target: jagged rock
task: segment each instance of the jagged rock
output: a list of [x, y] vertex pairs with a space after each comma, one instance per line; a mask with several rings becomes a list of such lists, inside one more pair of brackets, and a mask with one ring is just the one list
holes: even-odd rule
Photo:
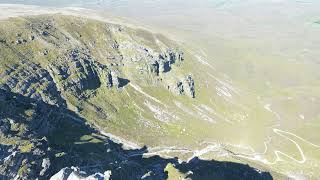
[[27, 43], [27, 40], [23, 39], [17, 39], [16, 42], [17, 45], [19, 45]]
[[42, 168], [44, 169], [41, 170], [39, 175], [42, 176], [43, 176], [50, 167], [51, 163], [50, 164], [50, 159], [49, 158], [45, 158], [44, 160], [43, 158], [42, 164]]
[[178, 50], [176, 53], [176, 59], [181, 62], [182, 61], [184, 60], [184, 53], [182, 51]]
[[180, 80], [179, 82], [177, 82], [175, 89], [176, 93], [179, 95], [183, 95], [184, 93], [184, 89], [183, 84]]
[[158, 59], [159, 63], [159, 72], [162, 73], [169, 72], [171, 68], [170, 62], [162, 58], [164, 57], [160, 56], [159, 57], [159, 61]]
[[120, 88], [120, 79], [117, 72], [115, 71], [108, 71], [106, 74], [106, 86], [109, 88], [113, 87]]
[[[0, 137], [13, 137], [14, 142], [22, 142], [16, 146], [4, 147], [0, 142], [0, 179], [35, 179], [41, 175], [41, 179], [48, 179], [48, 175], [50, 174], [51, 163], [48, 157], [53, 157], [47, 138], [44, 137], [55, 133], [55, 131], [67, 122], [72, 121], [72, 119], [62, 122], [64, 119], [68, 118], [68, 114], [62, 111], [60, 107], [50, 105], [43, 102], [39, 102], [33, 99], [25, 97], [9, 91], [0, 90], [0, 94], [5, 97], [0, 103], [0, 126], [3, 130], [4, 126], [11, 130], [3, 131], [4, 135]], [[18, 139], [22, 138], [23, 138], [23, 141]]]
[[111, 88], [113, 85], [113, 81], [112, 78], [113, 80], [112, 75], [109, 71], [106, 75], [106, 84], [108, 88]]
[[118, 49], [119, 47], [119, 45], [117, 41], [115, 40], [111, 43], [111, 47], [114, 49]]
[[165, 53], [161, 53], [158, 55], [158, 59], [156, 61], [158, 62], [159, 66], [159, 72], [162, 73], [169, 72], [171, 70], [171, 66], [176, 63], [177, 59], [179, 62], [183, 61], [183, 52], [179, 51], [175, 51], [171, 49], [168, 49]]
[[54, 77], [64, 80], [61, 83], [61, 88], [65, 91], [69, 91], [75, 94], [79, 98], [85, 97], [82, 94], [87, 90], [94, 90], [100, 87], [101, 83], [98, 71], [99, 67], [97, 63], [95, 63], [91, 56], [89, 50], [77, 48], [70, 51], [65, 59], [62, 59], [53, 64], [50, 65]]
[[28, 61], [23, 61], [20, 65], [17, 64], [6, 69], [5, 73], [1, 75], [2, 79], [0, 79], [0, 86], [4, 89], [24, 95], [38, 100], [42, 100], [50, 104], [54, 105], [65, 106], [65, 100], [61, 98], [60, 93], [57, 88], [53, 80], [48, 71], [44, 69], [38, 64], [33, 63]]
[[77, 167], [73, 167], [69, 168], [68, 167], [61, 169], [59, 172], [51, 177], [50, 180], [109, 180], [111, 176], [111, 171], [105, 171], [104, 174], [100, 173], [96, 173], [91, 175], [87, 175], [87, 173], [83, 171], [82, 171]]
[[5, 159], [10, 153], [10, 149], [11, 147], [7, 145], [0, 144], [0, 164], [2, 164]]
[[9, 120], [4, 119], [0, 119], [0, 134], [5, 135], [9, 133], [11, 129], [11, 124], [7, 121]]
[[118, 74], [114, 71], [111, 71], [112, 81], [113, 86], [117, 88], [121, 87], [120, 86], [120, 83]]
[[11, 147], [8, 151], [9, 154], [5, 153], [5, 155], [2, 162], [0, 159], [0, 173], [2, 178], [9, 179], [34, 179], [38, 176], [37, 172], [39, 172], [41, 168], [41, 161], [37, 160], [40, 158], [43, 158], [43, 155], [35, 155], [29, 152], [20, 152], [17, 148], [13, 147]]
[[165, 55], [167, 57], [167, 61], [171, 64], [170, 65], [175, 63], [176, 59], [176, 55], [174, 51], [172, 49], [168, 49]]
[[31, 41], [34, 41], [36, 39], [35, 35], [31, 35], [30, 38]]
[[68, 168], [64, 168], [62, 169], [57, 173], [50, 178], [50, 180], [67, 180], [69, 176], [72, 172], [73, 171], [72, 169], [67, 167]]
[[188, 75], [184, 81], [183, 84], [184, 82], [184, 87], [186, 94], [190, 97], [195, 98], [195, 90], [194, 79], [193, 81], [192, 75]]
[[44, 36], [49, 36], [51, 34], [47, 31], [43, 31], [42, 34]]
[[43, 53], [44, 56], [48, 55], [49, 51], [48, 50], [44, 50]]
[[175, 94], [180, 95], [186, 95], [192, 98], [195, 98], [195, 90], [194, 81], [192, 77], [192, 75], [188, 75], [185, 79], [179, 80], [174, 84], [168, 86], [168, 89], [173, 91]]
[[53, 73], [53, 76], [57, 76], [58, 79], [62, 79], [62, 84], [61, 86], [63, 90], [72, 92], [79, 98], [87, 98], [84, 94], [86, 90], [95, 90], [99, 88], [101, 84], [105, 84], [109, 88], [113, 87], [120, 88], [121, 84], [118, 70], [115, 68], [119, 68], [117, 63], [111, 63], [113, 67], [116, 65], [117, 67], [110, 69], [106, 66], [94, 60], [90, 53], [92, 53], [87, 49], [80, 48], [76, 48], [71, 50], [66, 58], [61, 60], [54, 64], [52, 64], [50, 68]]
[[150, 73], [155, 75], [158, 76], [160, 71], [159, 68], [160, 67], [158, 62], [155, 60], [151, 62], [148, 67], [148, 70]]
[[122, 55], [123, 55], [123, 59], [128, 62], [136, 63], [143, 62], [148, 62], [151, 60], [152, 60], [154, 54], [153, 54], [151, 50], [148, 49], [140, 44], [138, 44], [130, 42], [124, 42], [119, 44], [118, 48]]

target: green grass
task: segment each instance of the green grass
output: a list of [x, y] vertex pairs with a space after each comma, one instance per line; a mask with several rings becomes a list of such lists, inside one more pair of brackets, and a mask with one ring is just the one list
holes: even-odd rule
[[28, 171], [28, 167], [25, 165], [21, 165], [21, 166], [18, 171], [18, 175], [21, 177], [23, 177], [25, 173], [26, 174]]
[[164, 170], [164, 171], [168, 173], [168, 180], [181, 180], [185, 177], [184, 176], [183, 174], [179, 172], [180, 171], [176, 169], [173, 164], [169, 163]]
[[32, 143], [25, 142], [27, 143], [19, 147], [20, 148], [20, 152], [25, 153], [29, 153], [33, 150], [34, 146], [34, 144]]

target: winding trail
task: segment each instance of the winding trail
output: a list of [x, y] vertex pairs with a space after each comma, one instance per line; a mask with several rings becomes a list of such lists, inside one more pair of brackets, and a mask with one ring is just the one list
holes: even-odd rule
[[[268, 147], [271, 142], [271, 136], [264, 143], [265, 148], [263, 152], [257, 152], [250, 146], [251, 153], [236, 153], [229, 150], [225, 148], [231, 144], [226, 144], [212, 143], [201, 149], [192, 150], [187, 148], [167, 147], [156, 147], [148, 148], [146, 152], [139, 152], [129, 155], [129, 157], [142, 156], [152, 156], [156, 155], [172, 157], [167, 154], [174, 153], [180, 153], [184, 154], [191, 153], [192, 155], [188, 158], [188, 162], [194, 158], [202, 156], [208, 153], [213, 153], [217, 154], [223, 152], [227, 153], [229, 156], [237, 158], [247, 159], [260, 162], [264, 164], [269, 165], [275, 164], [280, 161], [284, 161], [283, 156], [289, 159], [293, 162], [301, 164], [305, 163], [307, 159], [304, 152], [302, 148], [296, 141], [299, 140], [312, 146], [320, 149], [320, 145], [317, 145], [293, 133], [282, 130], [281, 129], [273, 128], [272, 131], [274, 134], [279, 136], [289, 141], [294, 144], [298, 151], [300, 156], [299, 158], [293, 156], [277, 149], [273, 150], [275, 156], [275, 160], [271, 161], [267, 160], [264, 156], [268, 151]], [[108, 133], [100, 132], [104, 135], [109, 137], [113, 140], [120, 143], [125, 144], [123, 145], [132, 149], [139, 149], [140, 147], [136, 144], [125, 140], [119, 137], [116, 137]], [[165, 106], [161, 101], [145, 92], [138, 86], [131, 83], [130, 84], [131, 87], [140, 93], [153, 101]], [[278, 120], [281, 119], [280, 115], [273, 111], [270, 104], [266, 104], [264, 107], [265, 109], [275, 115]], [[241, 148], [236, 145], [231, 145], [231, 146]]]
[[298, 136], [295, 134], [285, 131], [278, 129], [273, 129], [274, 132], [278, 134], [279, 134], [279, 131], [281, 133], [288, 134], [295, 137], [296, 138], [301, 140], [302, 141], [315, 147], [320, 148], [320, 145], [317, 145], [307, 140], [306, 140], [303, 138], [299, 136]]
[[280, 161], [285, 161], [280, 157], [281, 155], [286, 157], [294, 162], [301, 164], [305, 163], [307, 159], [302, 148], [301, 147], [295, 140], [289, 137], [289, 136], [293, 136], [293, 137], [302, 141], [314, 147], [319, 148], [320, 148], [320, 145], [317, 145], [293, 133], [278, 129], [274, 128], [273, 131], [276, 134], [288, 140], [293, 143], [296, 147], [300, 154], [301, 159], [298, 159], [288, 154], [278, 150], [274, 150], [274, 153], [276, 157], [274, 161], [272, 162], [269, 161], [262, 157], [267, 151], [267, 145], [265, 141], [265, 146], [266, 148], [264, 152], [264, 153], [243, 154], [234, 154], [234, 156], [247, 159], [258, 161], [268, 165], [272, 165], [275, 164]]

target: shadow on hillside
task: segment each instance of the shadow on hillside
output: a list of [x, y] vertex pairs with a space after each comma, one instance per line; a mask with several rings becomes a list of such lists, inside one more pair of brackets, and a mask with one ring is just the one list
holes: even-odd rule
[[130, 80], [123, 78], [118, 78], [119, 82], [119, 88], [120, 88], [124, 87], [130, 83]]
[[[133, 150], [125, 150], [122, 145], [115, 143], [99, 133], [89, 126], [85, 124], [85, 120], [75, 113], [62, 107], [57, 107], [13, 93], [4, 91], [0, 89], [0, 121], [4, 121], [4, 119], [11, 119], [17, 122], [26, 124], [27, 129], [27, 133], [22, 135], [21, 138], [27, 139], [41, 138], [46, 137], [50, 150], [46, 156], [50, 157], [51, 164], [50, 168], [44, 178], [47, 178], [58, 172], [61, 168], [67, 167], [76, 166], [90, 174], [101, 172], [108, 170], [112, 171], [112, 179], [143, 179], [168, 179], [168, 174], [164, 170], [168, 163], [174, 164], [176, 169], [183, 173], [191, 172], [188, 177], [194, 179], [224, 179], [228, 180], [237, 179], [273, 179], [270, 173], [265, 172], [259, 173], [253, 168], [243, 164], [230, 162], [208, 161], [195, 158], [189, 162], [179, 164], [177, 158], [166, 159], [159, 156], [145, 157], [141, 154], [148, 152], [147, 147]], [[32, 119], [26, 120], [25, 112], [31, 109], [35, 110]], [[11, 132], [12, 136], [19, 136], [15, 133]]]

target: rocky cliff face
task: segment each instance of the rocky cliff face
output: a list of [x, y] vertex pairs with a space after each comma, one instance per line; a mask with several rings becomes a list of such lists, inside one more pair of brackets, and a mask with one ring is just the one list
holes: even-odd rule
[[[40, 16], [38, 17], [29, 17], [12, 21], [2, 22], [0, 40], [0, 93], [1, 105], [0, 120], [1, 128], [0, 135], [4, 141], [9, 141], [6, 146], [1, 144], [0, 173], [4, 178], [11, 178], [26, 179], [38, 177], [47, 178], [63, 166], [52, 165], [52, 158], [60, 156], [52, 135], [64, 129], [66, 124], [76, 121], [81, 123], [85, 123], [64, 109], [68, 108], [79, 113], [79, 102], [89, 100], [101, 88], [110, 91], [119, 91], [131, 81], [140, 81], [147, 85], [154, 85], [165, 90], [168, 83], [167, 79], [177, 79], [180, 72], [177, 70], [173, 70], [173, 66], [179, 67], [184, 60], [183, 52], [176, 47], [171, 47], [161, 43], [155, 46], [138, 35], [131, 35], [135, 32], [122, 26], [73, 17], [59, 16]], [[102, 177], [107, 176], [102, 174], [87, 175], [78, 169], [66, 168], [52, 178], [64, 179], [72, 177]], [[178, 95], [187, 95], [194, 98], [194, 86], [192, 77], [188, 76], [191, 83], [186, 83], [184, 79], [182, 90], [176, 92], [172, 91]], [[110, 111], [92, 104], [96, 112]], [[93, 32], [99, 33], [95, 38], [91, 33]]]
[[14, 64], [6, 68], [5, 68], [4, 72], [0, 75], [1, 81], [0, 87], [3, 89], [9, 90], [13, 92], [21, 94], [25, 96], [44, 101], [51, 104], [61, 105], [65, 105], [65, 101], [61, 96], [52, 77], [47, 70], [43, 68], [38, 64], [25, 60], [21, 60], [21, 64]]
[[[78, 19], [72, 21], [63, 17], [51, 17], [49, 18], [28, 18], [20, 25], [25, 27], [24, 31], [8, 32], [4, 33], [1, 37], [1, 52], [3, 61], [10, 57], [4, 56], [9, 53], [14, 55], [15, 63], [6, 66], [2, 69], [0, 85], [2, 88], [30, 97], [43, 100], [51, 104], [61, 105], [65, 105], [66, 103], [61, 92], [69, 92], [78, 98], [84, 98], [101, 86], [121, 88], [122, 84], [120, 76], [130, 81], [132, 77], [126, 77], [126, 72], [123, 70], [128, 67], [134, 69], [133, 74], [139, 78], [149, 81], [161, 81], [162, 87], [168, 84], [162, 76], [166, 74], [173, 78], [177, 77], [177, 72], [170, 72], [172, 68], [176, 63], [178, 67], [183, 61], [184, 57], [183, 52], [176, 48], [169, 47], [163, 44], [155, 48], [149, 47], [135, 39], [122, 27], [116, 25], [99, 23], [92, 26], [100, 26], [102, 32], [101, 37], [105, 39], [101, 42], [96, 39], [85, 39], [81, 32], [70, 32], [62, 26], [69, 25], [82, 28], [91, 28], [89, 24]], [[194, 98], [194, 83], [184, 83], [186, 93], [179, 91], [175, 94], [181, 95], [186, 94]], [[63, 20], [71, 24], [59, 24]], [[95, 48], [99, 45], [99, 53]]]
[[104, 174], [100, 173], [96, 173], [91, 175], [87, 175], [87, 173], [83, 171], [76, 167], [67, 168], [69, 167], [65, 168], [64, 168], [61, 170], [56, 174], [49, 179], [52, 180], [65, 180], [63, 179], [69, 180], [67, 179], [74, 180], [95, 180], [109, 180], [112, 173], [109, 171], [104, 172]]
[[53, 155], [47, 139], [49, 133], [54, 133], [59, 126], [61, 125], [64, 114], [57, 108], [52, 108], [44, 102], [37, 100], [30, 100], [22, 95], [16, 94], [0, 89], [1, 98], [0, 105], [0, 121], [1, 125], [0, 134], [1, 145], [1, 149], [0, 166], [0, 174], [3, 176], [2, 179], [12, 179], [16, 177], [19, 179], [30, 179], [36, 177], [47, 177], [48, 173], [47, 171], [50, 165], [50, 161], [49, 157]]

